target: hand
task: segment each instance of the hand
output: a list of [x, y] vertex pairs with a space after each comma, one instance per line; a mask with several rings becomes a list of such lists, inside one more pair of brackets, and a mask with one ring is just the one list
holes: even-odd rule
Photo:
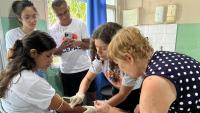
[[76, 95], [71, 97], [70, 100], [70, 104], [69, 104], [71, 108], [73, 108], [77, 105], [82, 103], [84, 98], [85, 98], [85, 94], [83, 93], [78, 92], [77, 94], [76, 92]]
[[74, 41], [73, 39], [70, 39], [63, 37], [61, 46], [59, 46], [63, 49], [70, 48], [72, 48], [74, 44], [73, 45]]
[[97, 113], [97, 111], [96, 111], [94, 106], [82, 106], [87, 109], [85, 110], [87, 111], [82, 112], [85, 113]]
[[100, 100], [94, 102], [94, 104], [95, 108], [98, 113], [122, 113], [124, 112], [120, 109], [115, 107], [110, 106], [109, 104], [104, 101], [98, 101]]
[[82, 42], [83, 41], [74, 41], [72, 46], [74, 47], [72, 48], [80, 47]]
[[111, 106], [109, 104], [104, 101], [96, 100], [98, 101], [94, 101], [94, 105], [97, 112], [100, 113], [112, 113], [110, 112], [109, 112], [111, 108]]
[[140, 111], [139, 104], [135, 107], [134, 112], [135, 113], [140, 113]]

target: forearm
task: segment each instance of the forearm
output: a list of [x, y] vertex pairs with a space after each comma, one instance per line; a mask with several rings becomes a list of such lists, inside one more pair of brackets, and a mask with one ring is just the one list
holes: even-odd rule
[[127, 95], [125, 94], [119, 94], [119, 93], [113, 96], [113, 97], [108, 100], [107, 101], [108, 104], [112, 106], [115, 106], [119, 104], [125, 100]]
[[92, 81], [87, 79], [85, 76], [81, 83], [79, 89], [78, 93], [79, 92], [84, 93], [85, 94], [89, 88], [90, 85]]
[[62, 54], [63, 50], [61, 47], [60, 47], [56, 48], [56, 49], [54, 53], [56, 55], [60, 56]]
[[92, 72], [88, 71], [86, 75], [81, 82], [80, 86], [79, 87], [79, 91], [77, 92], [86, 93], [92, 82], [95, 78], [96, 76], [96, 74]]
[[131, 92], [132, 91], [132, 87], [126, 86], [124, 86], [122, 85], [119, 90], [119, 92], [107, 101], [109, 105], [110, 103], [111, 106], [115, 106], [119, 104], [125, 100]]
[[69, 110], [65, 112], [62, 113], [82, 113], [87, 110], [85, 109], [87, 108], [83, 108], [82, 106], [78, 106], [74, 107], [74, 108]]
[[56, 110], [60, 113], [83, 113], [86, 109], [81, 106], [76, 106], [73, 108], [69, 107], [69, 104], [65, 102], [63, 105], [63, 109], [61, 110]]
[[86, 109], [80, 106], [75, 106], [77, 107], [72, 108], [68, 105], [70, 104], [68, 103], [61, 98], [63, 97], [60, 97], [60, 96], [56, 94], [53, 98], [52, 97], [51, 103], [49, 107], [49, 109], [55, 110], [59, 112], [60, 113], [83, 113]]
[[49, 105], [49, 109], [55, 110], [61, 112], [61, 113], [64, 112], [71, 111], [72, 109], [67, 102], [66, 102], [61, 98], [63, 97], [58, 96], [60, 95], [55, 94], [52, 99], [51, 102], [50, 107]]

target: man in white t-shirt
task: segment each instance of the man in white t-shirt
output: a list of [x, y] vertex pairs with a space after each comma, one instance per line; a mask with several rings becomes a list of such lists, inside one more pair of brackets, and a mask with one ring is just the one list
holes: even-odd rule
[[[61, 58], [61, 62], [60, 66], [61, 72], [61, 78], [63, 85], [64, 91], [64, 95], [67, 96], [71, 96], [75, 95], [79, 88], [80, 83], [86, 74], [89, 68], [90, 62], [90, 61], [89, 57], [87, 53], [87, 49], [89, 48], [89, 38], [87, 33], [87, 29], [85, 23], [77, 19], [71, 18], [70, 15], [69, 7], [66, 2], [65, 0], [54, 0], [52, 3], [52, 7], [59, 21], [52, 26], [51, 25], [50, 32], [51, 36], [53, 37], [57, 44], [57, 49], [55, 53], [55, 54], [60, 56]], [[94, 92], [95, 90], [95, 85], [90, 85], [92, 86], [89, 92]]]

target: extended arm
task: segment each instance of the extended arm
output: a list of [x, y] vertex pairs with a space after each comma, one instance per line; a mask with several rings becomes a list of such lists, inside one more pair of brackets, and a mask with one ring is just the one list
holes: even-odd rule
[[80, 106], [76, 107], [72, 109], [67, 102], [66, 102], [58, 95], [56, 95], [52, 98], [51, 103], [49, 107], [49, 109], [55, 110], [61, 113], [83, 113], [86, 109]]

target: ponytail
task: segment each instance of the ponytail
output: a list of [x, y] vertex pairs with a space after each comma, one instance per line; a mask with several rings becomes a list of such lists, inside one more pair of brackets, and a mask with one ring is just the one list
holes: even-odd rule
[[47, 33], [39, 31], [33, 31], [33, 32], [27, 35], [21, 40], [17, 40], [14, 45], [12, 49], [9, 50], [9, 54], [8, 59], [9, 57], [9, 62], [5, 69], [0, 73], [0, 98], [4, 97], [11, 81], [15, 76], [21, 73], [21, 71], [25, 69], [30, 70], [36, 68], [36, 63], [34, 59], [32, 58], [30, 53], [31, 49], [36, 49], [39, 54], [46, 51], [50, 50], [56, 47], [56, 44], [52, 37], [47, 34]]
[[12, 9], [15, 15], [19, 18], [21, 17], [21, 14], [23, 10], [27, 7], [33, 7], [33, 8], [37, 13], [37, 11], [32, 2], [27, 0], [20, 1], [18, 0], [19, 1], [14, 1], [12, 5]]
[[[17, 53], [21, 54], [23, 50], [23, 45], [21, 40], [16, 40], [15, 44], [14, 44], [13, 48], [9, 49], [8, 54], [7, 52], [7, 57], [9, 61], [13, 59], [17, 56]], [[18, 53], [18, 51], [19, 51], [19, 52]]]
[[22, 42], [22, 40], [17, 40], [14, 45], [13, 48], [9, 49], [7, 56], [9, 61], [8, 66], [7, 64], [6, 69], [1, 72], [0, 77], [0, 98], [2, 98], [4, 96], [9, 84], [10, 83], [12, 78], [18, 73], [20, 72], [21, 68], [20, 68], [22, 64], [20, 61], [21, 60], [23, 60], [22, 57], [18, 57], [24, 55], [24, 50]]

